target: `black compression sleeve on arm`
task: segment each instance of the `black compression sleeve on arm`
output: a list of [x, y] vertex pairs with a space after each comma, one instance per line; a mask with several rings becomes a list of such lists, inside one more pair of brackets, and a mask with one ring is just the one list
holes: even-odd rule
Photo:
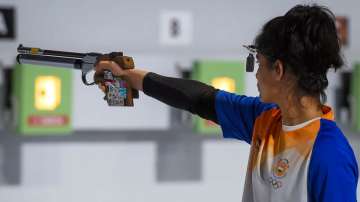
[[215, 107], [215, 97], [218, 90], [211, 86], [205, 84], [198, 81], [186, 79], [174, 78], [162, 76], [152, 72], [150, 72], [145, 75], [143, 82], [143, 90], [145, 94], [163, 102], [171, 106], [185, 110], [198, 115], [203, 118], [217, 122]]

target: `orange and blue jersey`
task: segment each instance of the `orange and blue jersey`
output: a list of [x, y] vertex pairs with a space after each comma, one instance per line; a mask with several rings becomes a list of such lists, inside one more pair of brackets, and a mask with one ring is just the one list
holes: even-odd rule
[[250, 153], [243, 197], [243, 202], [261, 202], [268, 201], [275, 202], [284, 201], [301, 202], [305, 201], [314, 202], [352, 202], [356, 201], [356, 190], [358, 178], [358, 168], [354, 153], [346, 138], [333, 120], [333, 113], [330, 107], [322, 106], [323, 116], [296, 126], [284, 126], [282, 122], [281, 111], [275, 104], [261, 102], [259, 97], [252, 97], [242, 96], [218, 90], [215, 103], [218, 122], [222, 129], [224, 138], [233, 138], [245, 141], [251, 145]]

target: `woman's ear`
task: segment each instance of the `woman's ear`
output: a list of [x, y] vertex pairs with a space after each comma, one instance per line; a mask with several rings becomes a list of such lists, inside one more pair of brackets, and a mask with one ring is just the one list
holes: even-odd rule
[[277, 80], [281, 80], [284, 76], [285, 71], [284, 66], [282, 62], [283, 61], [281, 61], [277, 59], [274, 63], [273, 66], [274, 71], [275, 75], [275, 79]]

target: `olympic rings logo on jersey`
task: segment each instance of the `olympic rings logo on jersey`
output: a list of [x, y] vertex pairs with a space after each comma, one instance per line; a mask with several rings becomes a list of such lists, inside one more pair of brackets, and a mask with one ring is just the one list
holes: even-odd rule
[[268, 179], [268, 181], [272, 186], [274, 189], [278, 189], [282, 187], [282, 182], [275, 179], [271, 177]]

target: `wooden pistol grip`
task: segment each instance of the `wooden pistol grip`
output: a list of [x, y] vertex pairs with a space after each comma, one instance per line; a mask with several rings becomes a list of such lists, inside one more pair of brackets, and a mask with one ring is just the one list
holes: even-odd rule
[[[117, 56], [112, 59], [112, 60], [118, 64], [118, 65], [124, 69], [134, 69], [135, 67], [134, 61], [132, 57], [126, 56]], [[137, 99], [138, 97], [139, 99], [139, 91], [134, 89], [132, 89], [132, 97]]]
[[132, 57], [126, 56], [117, 56], [110, 59], [115, 62], [123, 69], [134, 69], [135, 67], [134, 62]]
[[[114, 56], [116, 57], [112, 57], [111, 60], [117, 63], [121, 68], [126, 69], [134, 69], [135, 67], [134, 62], [132, 57], [126, 56]], [[134, 98], [138, 98], [138, 91], [132, 88], [128, 81], [127, 83], [126, 91], [127, 93], [127, 97], [125, 101], [125, 105], [128, 106], [134, 106], [133, 100]]]
[[[122, 52], [117, 52], [119, 53], [114, 53], [106, 54], [104, 55], [99, 57], [99, 61], [102, 60], [110, 60], [115, 62], [123, 69], [134, 69], [135, 67], [135, 65], [132, 57], [122, 55]], [[126, 93], [127, 93], [125, 101], [125, 106], [134, 106], [133, 99], [134, 98], [138, 98], [139, 96], [139, 94], [138, 90], [133, 89], [129, 83], [129, 82], [126, 81], [127, 84], [126, 89]], [[97, 83], [103, 80], [103, 75], [95, 75], [94, 79]]]

